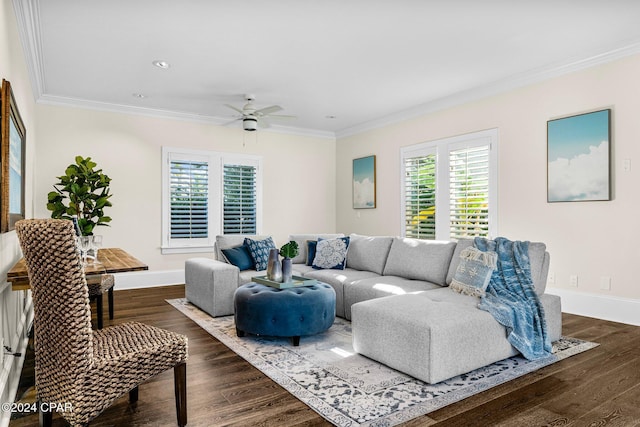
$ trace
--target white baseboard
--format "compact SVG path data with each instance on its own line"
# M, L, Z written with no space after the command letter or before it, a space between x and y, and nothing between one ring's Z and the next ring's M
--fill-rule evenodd
M640 327L640 300L636 299L609 296L605 295L586 293L559 288L546 287L546 291L550 294L560 296L562 300L562 311L568 313L634 325Z
M178 270L146 271L127 272L115 274L115 290L134 289L179 284L184 284L185 280L184 269Z
M617 297L573 291L561 288L554 288L547 286L546 291L551 294L560 296L562 300L562 311L568 313L640 326L640 300L636 299ZM179 270L141 271L115 274L115 290L133 289L180 284L185 284L184 269Z

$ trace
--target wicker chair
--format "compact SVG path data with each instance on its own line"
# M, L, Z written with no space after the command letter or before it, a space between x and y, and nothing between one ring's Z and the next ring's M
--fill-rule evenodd
M35 356L36 385L41 411L41 425L51 425L53 413L46 409L55 408L73 427L86 425L121 396L128 392L130 401L135 402L138 396L138 385L169 368L174 368L175 395L178 426L185 426L187 421L186 381L187 338L183 335L135 322L130 322L100 330L92 330L88 289L77 250L72 222L67 220L35 219L16 222L16 229L28 268L34 306Z

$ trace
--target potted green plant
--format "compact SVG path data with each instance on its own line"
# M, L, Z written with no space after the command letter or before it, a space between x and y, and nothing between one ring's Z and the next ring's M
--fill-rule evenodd
M287 283L292 281L292 258L295 258L299 252L299 248L297 242L293 241L290 241L281 247L279 253L283 258L282 262L282 266L283 282Z
M104 214L104 209L113 206L109 200L111 196L109 186L111 179L99 169L95 169L97 164L88 157L77 156L74 163L67 167L64 175L57 177L59 181L54 185L55 191L48 192L48 199L47 208L51 213L52 218L70 219L77 218L79 228L82 235L93 235L95 226L108 226L112 218Z

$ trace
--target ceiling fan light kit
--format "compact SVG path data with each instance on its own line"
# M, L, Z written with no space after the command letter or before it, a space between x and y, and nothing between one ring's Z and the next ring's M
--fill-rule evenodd
M251 116L247 116L243 118L243 129L246 131L256 131L257 129L257 118Z

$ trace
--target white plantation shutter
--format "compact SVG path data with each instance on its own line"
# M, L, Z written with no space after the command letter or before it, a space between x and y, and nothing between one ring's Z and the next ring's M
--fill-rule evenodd
M223 168L223 234L257 234L257 208L256 167L252 165L247 165L225 164Z
M482 145L474 147L449 151L449 208L450 237L455 240L464 237L487 237L489 233L489 161L490 145Z
M436 168L435 155L434 154L407 158L404 160L405 180L405 189L404 193L405 201L404 206L405 210L404 214L405 222L405 236L409 237L427 239L435 239L436 232L435 213Z
M497 235L497 206L496 202L497 186L497 130L494 129L401 148L402 170L402 235L422 239L454 240L464 237L492 237Z
M209 167L208 162L174 160L170 161L170 238L178 239L208 238L208 229L209 217L208 213L209 177Z

